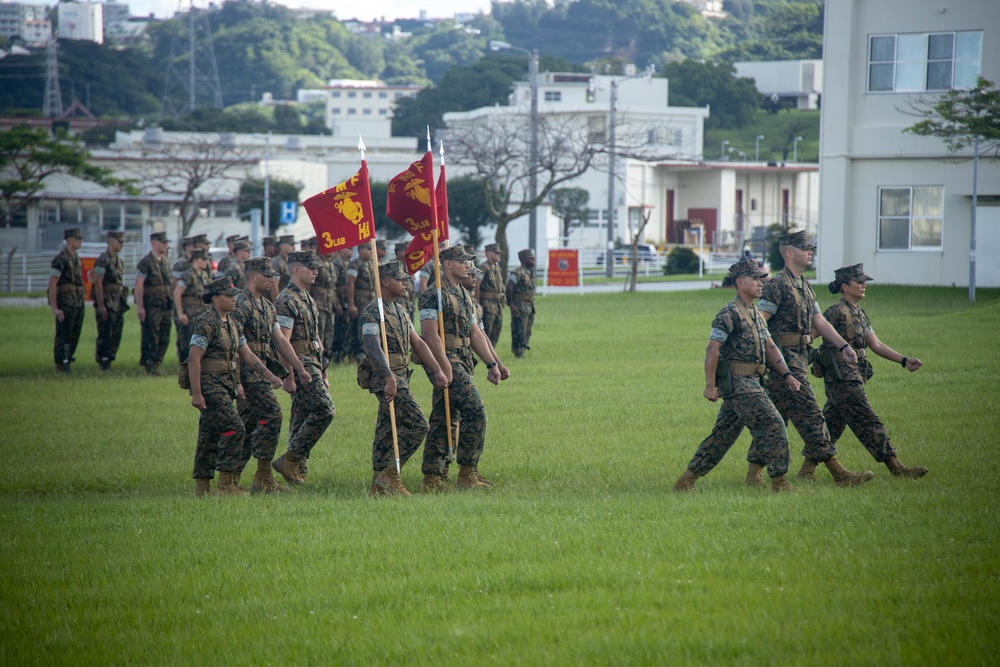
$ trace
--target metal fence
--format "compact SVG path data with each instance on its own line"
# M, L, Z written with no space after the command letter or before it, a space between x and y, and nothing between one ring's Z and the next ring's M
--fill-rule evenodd
M57 253L50 250L23 252L0 248L0 284L5 293L19 292L45 292L47 288L51 263ZM136 266L147 251L136 246L125 245L120 254L125 264L124 274L126 285L131 282L130 278L134 275ZM107 249L104 243L84 243L77 254L82 258L89 257L96 258Z

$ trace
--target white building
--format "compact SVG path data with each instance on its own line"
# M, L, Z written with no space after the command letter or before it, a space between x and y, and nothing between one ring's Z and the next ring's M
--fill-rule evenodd
M793 60L785 61L734 62L736 76L753 78L759 93L771 99L794 99L798 109L817 109L822 92L823 68L823 60Z
M390 137L392 120L396 102L403 98L415 96L422 88L421 86L403 85L388 85L381 81L365 80L331 80L325 88L327 96L326 111L327 125L336 137L364 137L366 141L370 137Z
M969 285L973 168L971 147L952 157L939 139L903 133L918 119L903 112L917 95L933 100L939 91L972 86L978 73L994 82L1000 81L1000 2L989 0L942 2L938 0L828 0L825 11L825 91L821 120L821 199L818 250L818 282L829 281L837 267L864 262L867 274L887 283L943 285ZM977 285L1000 287L1000 163L984 158L979 161L977 228Z
M65 2L57 5L58 25L59 37L63 39L71 39L103 43L104 39L103 14L103 4L96 2Z
M2 2L0 6L0 36L8 38L18 36L28 42L27 32L34 32L38 28L30 28L29 24L35 25L41 21L47 21L46 16L47 10L45 6L31 4ZM49 26L49 34L51 34L51 26Z

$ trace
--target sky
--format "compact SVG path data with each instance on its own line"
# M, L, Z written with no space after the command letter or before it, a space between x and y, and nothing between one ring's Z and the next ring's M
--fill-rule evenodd
M276 3L293 8L300 7L335 11L338 19L345 20L355 18L366 21L382 17L389 19L408 18L417 18L421 10L426 10L428 18L450 18L457 12L489 12L491 4L489 0L365 0L361 1L329 0L287 0ZM181 7L188 7L191 0L124 0L133 16L145 16L152 13L161 18L168 18ZM33 4L55 5L54 0L19 0ZM207 0L195 0L196 6L207 6Z

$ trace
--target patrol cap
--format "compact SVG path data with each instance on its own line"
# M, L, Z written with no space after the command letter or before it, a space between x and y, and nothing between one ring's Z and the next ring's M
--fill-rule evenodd
M454 245L440 251L440 259L443 260L467 261L475 259L475 255L471 255L467 253L462 245Z
M234 296L240 293L240 290L234 287L231 280L227 275L208 283L205 287L204 293L205 297L212 297L221 295L228 296Z
M234 234L226 237L226 242L229 243L235 243L241 239L241 235L239 234Z
M395 244L394 248L394 252L398 253L402 251L406 251L409 245L407 242L400 242Z
M314 236L310 238L305 242L311 247L314 248L318 248L319 243L318 242L318 237Z
M193 237L183 237L181 241L181 247L186 248L192 246L194 243Z
M191 253L190 260L193 261L199 259L208 261L209 257L207 251L200 249L196 249Z
M805 230L782 236L779 239L779 245L785 245L795 247L804 250L815 250L817 246L805 236L807 235Z
M500 253L500 249L499 244L495 243L490 243L492 244L487 244L484 248L485 252Z
M518 256L519 260L523 260L529 258L535 258L535 253L533 249L527 248L528 249L523 249L518 252Z
M294 246L295 244L295 239L293 235L281 235L278 239L277 244L288 244Z
M735 281L736 278L743 276L754 278L763 278L769 275L767 272L762 271L756 260L750 259L746 259L729 266L729 277Z
M80 228L69 228L64 231L64 240L69 238L82 239L82 233Z
M409 274L406 271L403 262L394 260L379 266L380 276L401 280L409 278Z
M168 243L167 235L166 232L155 232L150 234L150 240L164 243Z
M124 242L124 232L118 231L108 231L107 234L107 240L112 240L112 239L116 240L120 242Z
M317 256L310 251L298 251L296 252L289 252L287 260L289 264L299 264L307 267L308 268L320 268L320 262Z
M280 276L279 272L275 270L271 264L270 258L264 257L254 257L244 261L244 271L247 273L255 273L273 278Z
M192 240L195 245L210 245L210 242L206 234L200 234L195 236L194 236Z
M248 241L240 239L242 240L237 240L234 244L234 252L243 251L251 251L252 247Z
M475 246L468 244L464 244L464 247L467 253L472 254L474 259L477 253Z
M263 246L274 246L277 240L276 237L272 236L265 236L262 241Z
M380 249L385 249L387 248L386 241L383 239L376 239L376 247Z
M839 268L835 270L836 283L845 283L850 280L857 282L866 282L873 281L873 278L865 274L863 264L859 263L851 266Z

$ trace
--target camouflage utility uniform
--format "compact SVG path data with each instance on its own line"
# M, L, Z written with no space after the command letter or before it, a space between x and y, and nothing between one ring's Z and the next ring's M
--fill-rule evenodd
M482 305L484 332L491 341L494 347L498 344L503 322L503 310L506 305L502 272L499 264L491 265L489 261L481 263L480 268L483 272L479 290L479 303Z
M98 303L94 304L97 323L97 335L95 356L98 363L105 359L109 363L115 360L122 336L124 315L129 309L127 302L128 289L124 284L124 263L120 255L113 255L105 251L97 258L93 271L95 275L102 275L103 303L107 311L107 319L103 321L97 311Z
M355 277L354 292L354 304L358 312L358 317L351 324L346 352L356 358L361 354L361 339L359 326L360 314L375 298L374 258L366 261L358 257L351 262L346 275Z
M280 254L271 259L272 268L279 273L278 282L277 284L279 292L285 288L290 283L290 275L287 264L287 258Z
M394 400L400 462L402 467L416 451L428 432L428 424L420 406L411 393L408 384L410 373L408 366L410 350L410 335L414 330L412 321L403 307L393 301L383 305L389 354L387 361L396 379L397 391ZM379 372L372 372L369 391L377 396L379 403L372 450L373 471L377 473L394 465L393 440L388 403L384 396L385 379ZM377 336L381 342L378 301L368 305L359 316L362 336Z
M323 345L324 365L328 365L333 355L334 334L336 318L335 311L335 302L337 298L336 282L338 270L332 258L328 255L319 255L320 264L315 282L310 288L310 293L316 303L319 314L319 329L320 339Z
M201 380L201 388L206 404L201 413L193 477L212 479L216 470L230 472L241 470L240 459L245 433L244 425L234 405L238 380L238 350L245 342L231 313L224 323L216 310L212 308L200 316L191 326L190 345L203 349Z
M464 287L443 282L441 286L446 355L452 367L452 382L448 387L452 420L462 422L455 456L459 465L477 467L483 451L487 421L486 411L479 393L473 381L474 359L470 341L471 327L477 321L473 298ZM448 450L444 398L444 390L434 385L433 401L423 458L422 471L425 475L444 475L448 462ZM438 318L436 289L427 289L419 296L420 320L437 322Z
M519 357L523 356L525 350L530 348L530 341L535 313L534 299L535 293L535 280L533 270L520 266L508 275L508 281L512 287L512 301L510 305L518 308L520 314L511 316L511 322L512 352Z
M78 254L64 247L51 262L50 276L57 278L56 294L57 305L64 314L64 322L57 322L54 343L54 360L56 364L62 364L66 354L72 362L82 329L85 309L82 267Z
M229 277L234 287L243 290L246 286L246 279L243 261L237 255L231 255L224 269L220 260L218 269L219 273L225 277Z
M240 379L244 389L245 398L237 400L237 408L245 429L245 437L239 458L241 471L251 457L259 459L273 460L282 425L282 414L280 405L270 384L259 372L241 364ZM265 298L256 299L247 287L236 298L235 309L229 314L243 336L249 348L266 365L271 358L275 364L271 344L271 335L280 330L274 305Z
M182 324L175 314L175 323L178 333L176 343L177 355L180 362L187 361L189 354L189 348L193 321L212 307L202 300L206 285L212 281L206 279L204 272L198 271L192 265L180 278L177 284L183 288L182 300L183 312L188 318L188 324Z
M332 261L335 272L335 283L336 299L340 302L342 315L335 318L333 339L330 353L333 359L339 361L345 352L350 329L350 319L347 312L348 306L346 292L346 281L349 264L348 260L338 257Z
M274 301L278 322L282 329L291 329L290 344L313 380L305 386L300 385L293 397L290 418L288 452L301 461L308 459L310 453L335 416L335 406L322 378L322 347L319 337L318 323L319 315L315 302L309 294L290 282Z
M163 361L169 342L171 317L173 309L170 291L171 285L171 272L166 257L158 258L152 253L148 253L137 266L136 275L144 279L143 296L143 306L145 310L145 319L142 325L142 336L140 365L145 366L151 362L157 366Z
M771 478L786 475L789 463L789 453L787 435L783 420L759 382L765 368L765 349L770 333L755 304L747 306L737 296L720 311L713 321L710 339L721 343L720 358L739 365L734 369L732 393L720 393L723 403L711 434L701 442L687 469L699 476L704 476L718 464L738 438L745 426L750 430L753 438L747 457L748 462L766 467Z
M760 310L772 314L767 324L772 338L781 351L790 370L802 387L796 392L791 390L780 376L772 372L764 383L768 394L784 420L791 420L804 442L803 455L808 461L826 462L837 453L816 397L810 385L808 354L811 341L812 318L820 312L814 291L804 277L797 278L786 268L765 283L759 303Z

